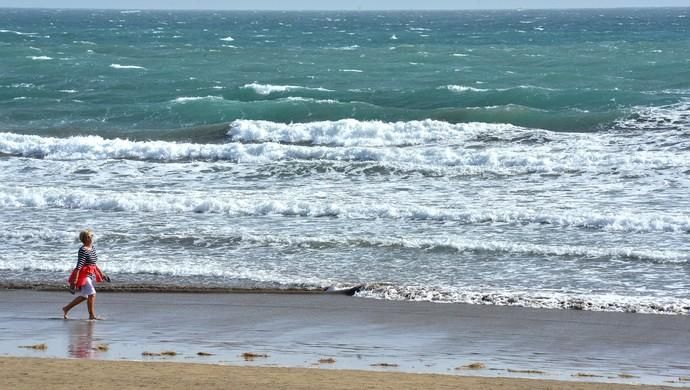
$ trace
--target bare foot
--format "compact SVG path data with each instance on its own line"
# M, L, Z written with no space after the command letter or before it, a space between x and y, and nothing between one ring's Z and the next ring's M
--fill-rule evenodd
M63 312L63 318L65 319L69 319L68 314L68 312L64 307L62 308Z
M89 321L103 320L105 318L94 316L93 317L89 317Z

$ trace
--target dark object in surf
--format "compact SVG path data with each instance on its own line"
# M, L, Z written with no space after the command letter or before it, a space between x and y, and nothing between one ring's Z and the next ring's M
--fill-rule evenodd
M250 352L246 352L241 355L245 360L246 361L252 361L257 358L267 358L270 356L267 354L256 353Z
M324 292L329 293L336 294L340 294L350 296L352 296L359 291L363 289L364 285L359 285L349 288L340 289L333 287L335 286L330 286L326 288L324 288Z

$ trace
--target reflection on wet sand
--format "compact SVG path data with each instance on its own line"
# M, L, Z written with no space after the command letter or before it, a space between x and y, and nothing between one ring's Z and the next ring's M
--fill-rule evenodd
M70 340L68 347L68 353L70 357L77 358L94 358L96 353L97 353L94 347L94 331L95 321L71 321L69 326Z

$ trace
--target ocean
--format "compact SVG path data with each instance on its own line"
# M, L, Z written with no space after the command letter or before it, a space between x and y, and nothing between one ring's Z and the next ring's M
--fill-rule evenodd
M0 9L0 285L66 285L66 278L76 262L79 230L93 228L101 266L117 284L182 289L229 288L314 290L363 284L362 298L688 315L690 299L690 8L408 12L274 12L59 10Z

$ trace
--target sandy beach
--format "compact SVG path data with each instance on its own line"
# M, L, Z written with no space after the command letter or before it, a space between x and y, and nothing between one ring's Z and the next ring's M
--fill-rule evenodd
M178 389L637 389L690 387L690 0L516 1L241 1L191 0L159 1L0 0L0 390L173 388ZM63 310L80 295L91 297L66 315ZM93 274L98 290L95 313L88 279ZM80 291L67 291L76 268Z
M326 294L258 294L98 293L97 309L105 321L86 322L86 307L78 307L71 314L72 319L63 321L60 308L72 297L67 293L25 290L0 291L0 370L10 388L75 386L71 378L75 369L86 368L97 378L103 378L101 388L119 388L154 382L161 388L224 387L312 388L310 386L382 388L623 388L628 385L689 386L690 326L685 316L673 316L557 310L542 310L508 307L382 301Z
M329 370L298 368L239 367L189 363L109 361L21 358L0 358L0 368L6 388L19 389L49 388L54 389L75 389L88 388L95 384L103 390L130 388L184 389L189 388L219 389L238 388L247 389L256 388L285 389L436 389L498 389L535 390L546 389L583 390L606 389L614 390L635 389L661 389L665 386L634 386L630 385L507 378L490 378L427 374L388 373L345 370ZM77 382L74 372L88 372L93 381L87 383Z

